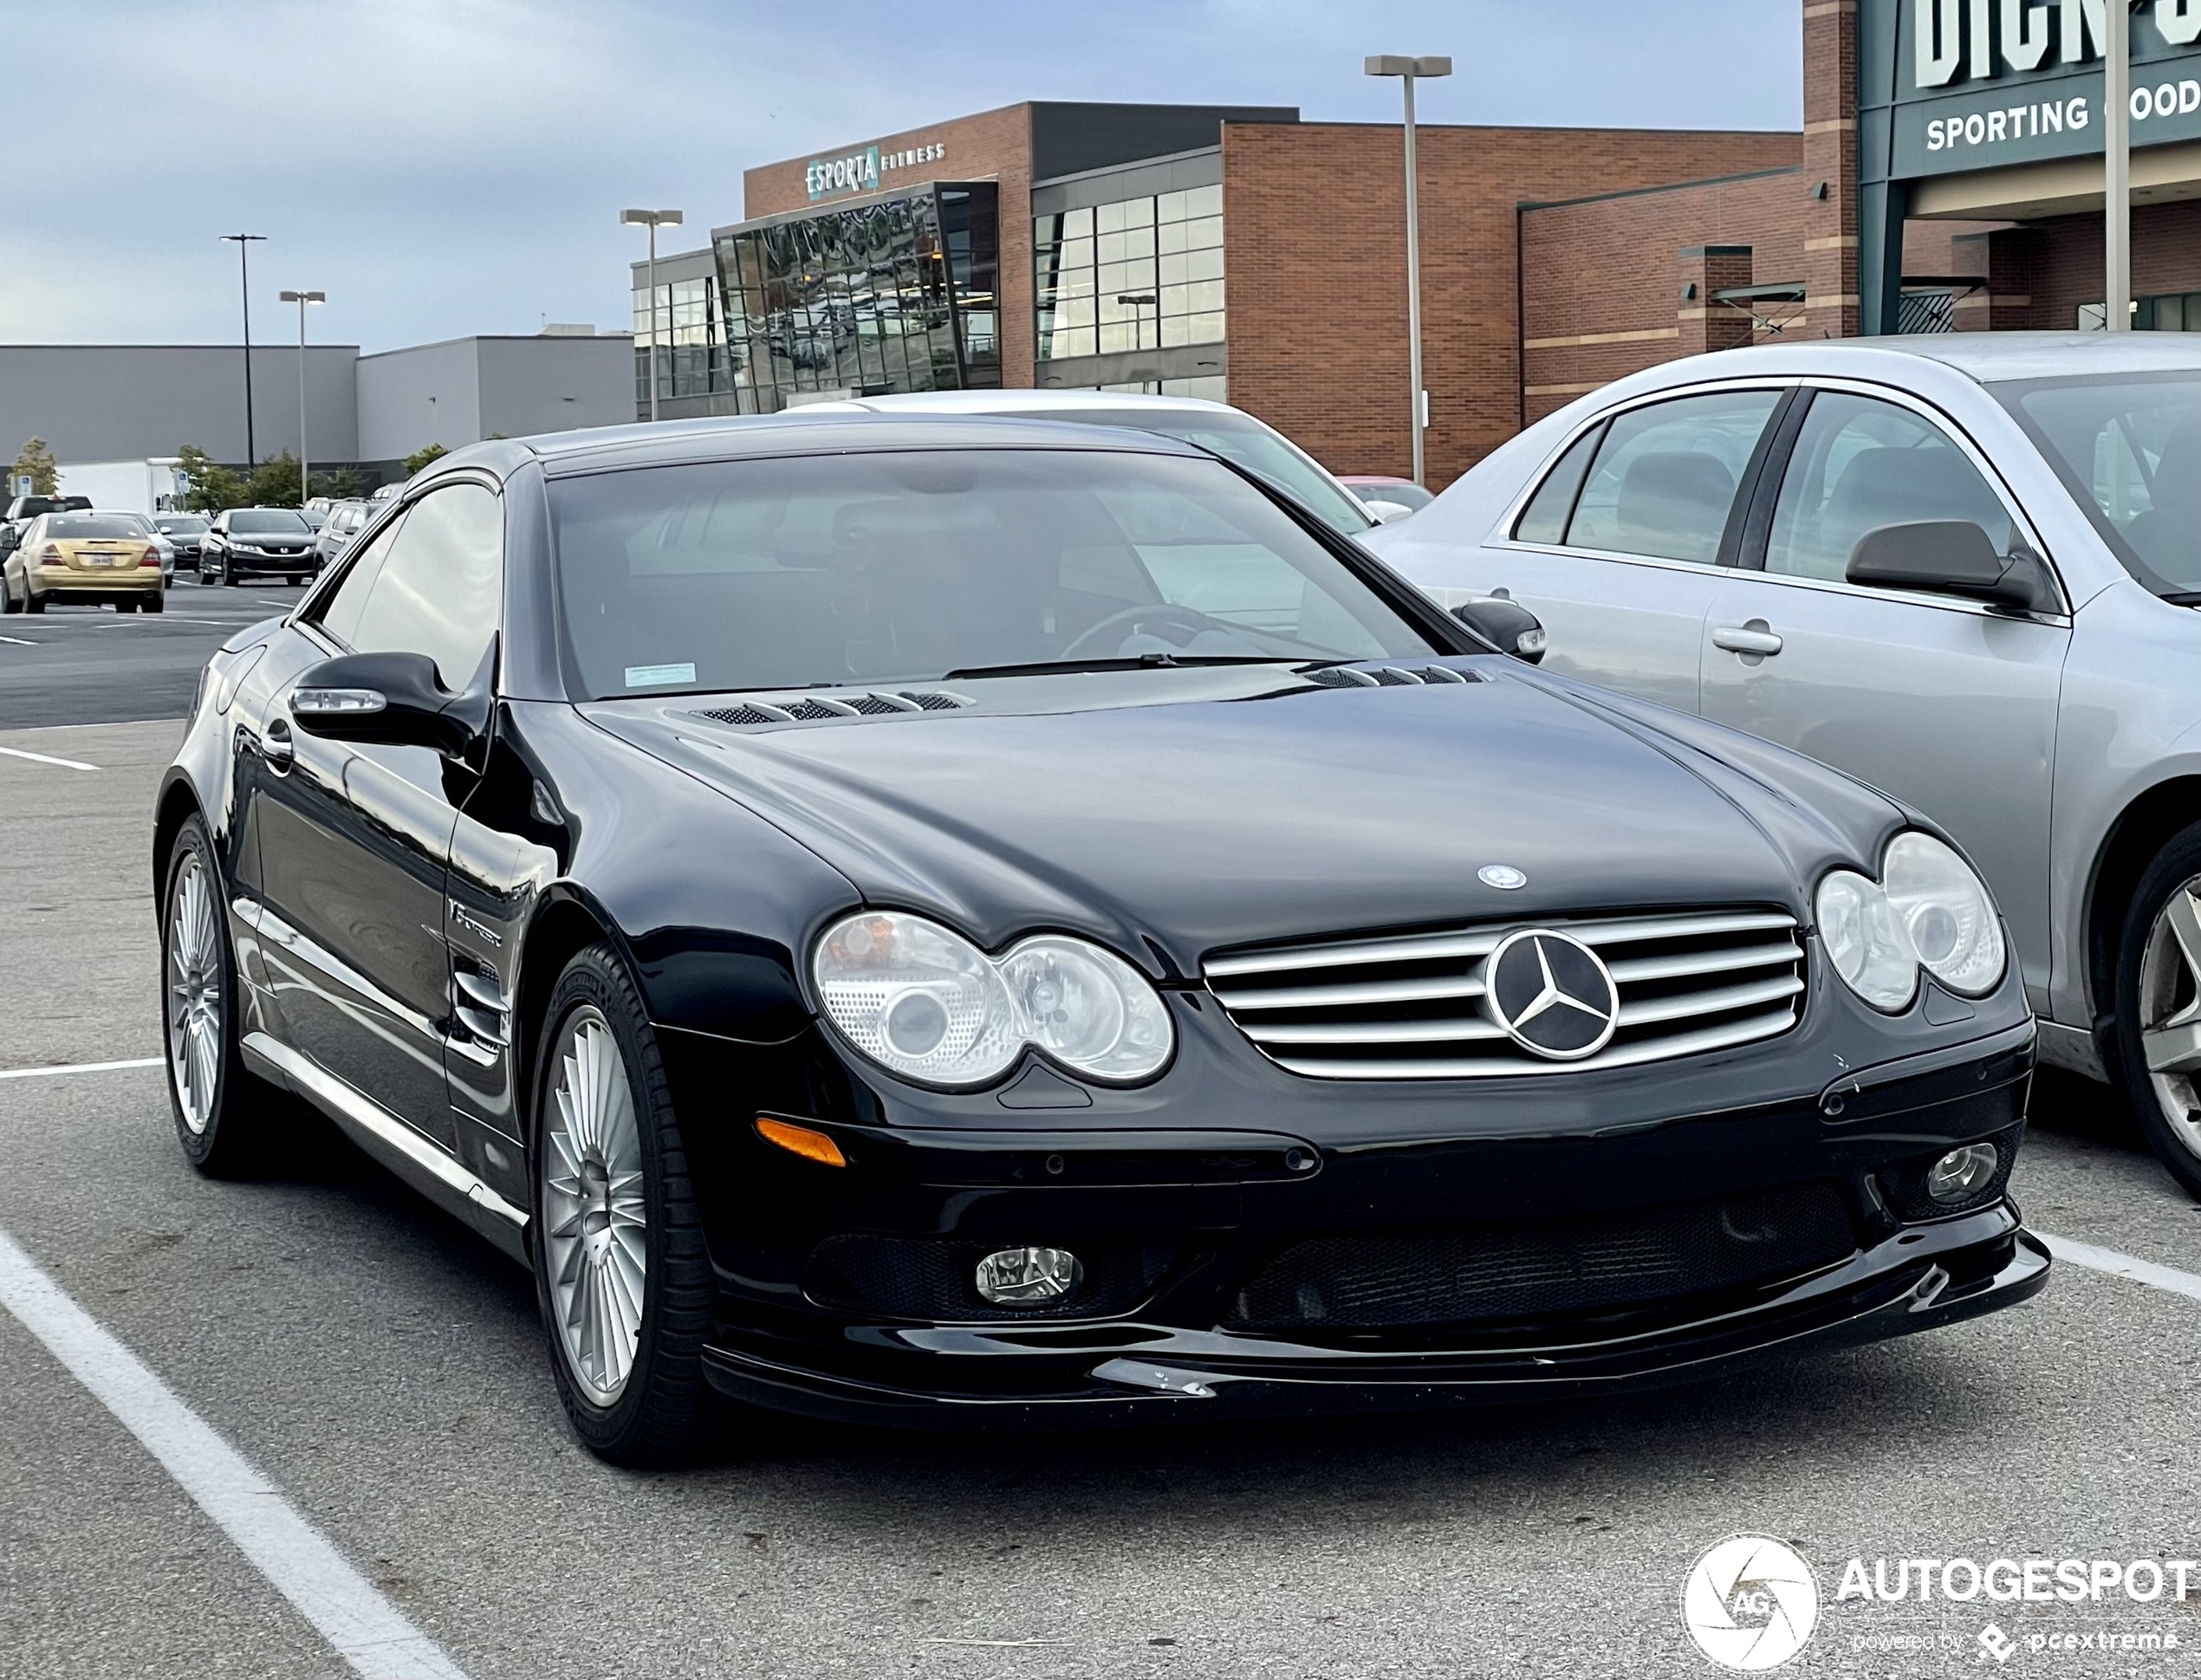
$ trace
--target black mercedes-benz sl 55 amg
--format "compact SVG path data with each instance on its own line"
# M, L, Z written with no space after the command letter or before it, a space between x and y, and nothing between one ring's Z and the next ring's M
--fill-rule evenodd
M1917 813L1777 748L1534 670L1498 615L1449 616L1278 493L1195 448L1153 436L1030 422L789 416L489 442L443 458L381 514L295 611L235 638L208 667L153 825L170 1084L183 1151L205 1172L248 1174L302 1096L407 1181L534 1269L555 1382L581 1438L618 1463L683 1453L721 1398L802 1412L941 1426L1120 1422L1607 1391L1794 1346L1893 1336L1989 1311L2039 1290L2050 1262L2007 1197L2033 1061L2031 1015L1995 908L1971 868Z

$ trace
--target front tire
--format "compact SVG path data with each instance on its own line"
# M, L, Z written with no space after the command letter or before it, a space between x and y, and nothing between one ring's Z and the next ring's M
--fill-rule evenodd
M2130 907L2119 950L2114 1009L2119 1071L2136 1117L2159 1160L2188 1194L2201 1199L2201 823L2172 838L2142 875Z
M170 852L161 920L164 1046L172 1116L183 1152L197 1170L209 1177L228 1177L251 1171L263 1159L269 1114L276 1093L243 1064L237 979L226 925L226 897L217 853L203 820L196 814L186 820Z
M601 944L582 951L564 970L549 1001L536 1081L531 1245L554 1379L568 1418L585 1446L607 1462L634 1467L675 1463L694 1453L717 1411L703 1371L702 1350L713 1320L716 1288L660 1055L639 995L617 953Z

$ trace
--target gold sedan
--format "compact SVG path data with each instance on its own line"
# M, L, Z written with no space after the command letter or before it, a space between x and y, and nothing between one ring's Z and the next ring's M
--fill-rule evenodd
M49 600L114 605L118 613L164 611L164 580L159 549L130 519L90 513L62 512L42 515L33 521L0 568L0 612L43 613Z

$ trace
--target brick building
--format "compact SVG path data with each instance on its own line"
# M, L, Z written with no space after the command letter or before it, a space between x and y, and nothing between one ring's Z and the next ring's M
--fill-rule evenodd
M1397 126L1303 122L1294 108L1023 103L747 172L743 222L714 230L711 248L660 259L654 295L635 266L639 410L653 366L665 415L769 411L830 394L954 386L1139 389L1224 398L1272 422L1338 471L1404 472L1409 456L1401 139ZM1669 358L1772 335L2073 326L2101 309L2100 66L2097 0L1794 0L1802 7L1804 120L1800 133L1423 126L1420 154L1429 478L1442 485L1519 427L1612 378ZM2134 276L2140 326L2201 328L2201 0L2146 0L2133 15Z

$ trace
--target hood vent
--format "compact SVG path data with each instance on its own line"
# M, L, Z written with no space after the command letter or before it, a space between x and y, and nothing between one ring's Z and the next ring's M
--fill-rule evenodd
M1388 686L1435 685L1475 684L1485 680L1479 673L1464 672L1438 665L1425 667L1328 665L1301 672L1306 681L1322 686L1344 689Z
M691 715L724 724L737 726L843 719L960 710L973 704L964 697L936 691L837 691L828 695L812 693L749 699L731 707L699 710Z

